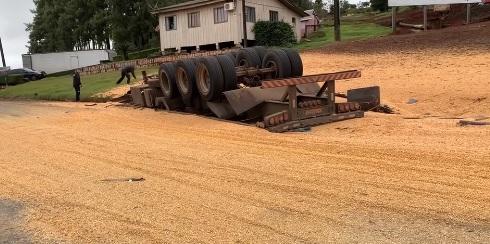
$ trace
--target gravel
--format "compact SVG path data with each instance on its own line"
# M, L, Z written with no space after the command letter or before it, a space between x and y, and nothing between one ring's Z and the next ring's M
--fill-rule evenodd
M35 240L59 240L77 243L194 243L198 242L293 243L301 242L362 243L484 243L490 241L490 159L490 127L457 127L458 119L437 119L490 114L490 99L476 99L490 95L488 63L490 54L477 45L455 52L451 49L406 53L363 54L312 52L303 54L306 73L362 69L364 78L337 84L341 90L375 84L382 86L382 102L398 109L399 114L368 113L366 118L315 127L308 133L273 134L260 129L188 115L112 106L87 107L82 104L23 102L1 102L0 119L0 146L1 197L25 204L25 219L23 226ZM109 183L103 179L127 179L132 177L145 178L145 182ZM414 96L420 101L416 106L407 105L406 101ZM402 119L411 116L422 117L416 120Z

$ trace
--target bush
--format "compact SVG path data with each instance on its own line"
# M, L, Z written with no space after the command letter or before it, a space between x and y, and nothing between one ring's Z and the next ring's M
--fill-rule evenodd
M388 2L388 0L370 0L371 6L372 9L376 11L385 12L389 9Z
M296 43L295 33L292 26L287 23L280 21L281 22L259 21L254 25L253 32L255 33L255 37L257 45L264 46L283 46L287 47L292 45Z
M317 38L322 38L328 35L327 34L324 30L317 30L317 31L312 33L308 38L310 39Z
M28 82L28 80L24 79L22 75L9 75L6 81L5 76L1 76L0 79L0 86L5 86L8 84L9 86L13 86L21 84Z

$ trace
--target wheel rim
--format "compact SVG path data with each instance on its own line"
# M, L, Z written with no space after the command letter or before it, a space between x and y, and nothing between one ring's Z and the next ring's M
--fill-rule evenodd
M176 74L177 76L178 85L180 89L183 94L188 94L189 92L189 80L188 76L186 72L183 68L179 67Z
M238 63L238 66L241 67L247 67L249 66L247 60L245 59L240 59Z
M278 67L277 63L273 60L268 60L265 65L265 68L273 68L275 71L272 73L271 73L269 78L277 78L278 76L278 70L277 66Z
M209 94L210 90L211 82L209 74L209 72L205 66L206 65L201 64L199 65L198 74L198 79L197 84L202 95L206 96Z
M162 71L160 75L161 83L163 92L164 91L168 95L170 92L170 82L168 76L165 71Z

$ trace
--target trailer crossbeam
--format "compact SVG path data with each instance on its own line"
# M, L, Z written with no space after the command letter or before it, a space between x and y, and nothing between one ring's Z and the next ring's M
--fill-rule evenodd
M330 81L341 80L352 79L361 77L361 71L355 70L347 71L335 73L329 73L314 75L306 76L295 78L280 79L264 81L263 80L261 88L265 89L299 85L312 83L316 83Z

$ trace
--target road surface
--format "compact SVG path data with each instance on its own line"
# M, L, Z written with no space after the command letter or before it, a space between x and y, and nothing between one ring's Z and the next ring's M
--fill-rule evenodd
M0 197L25 203L25 229L37 240L60 240L70 242L154 242L246 242L342 242L385 243L392 242L419 243L462 242L484 243L490 239L490 173L490 129L482 127L458 127L455 120L432 118L407 120L398 115L368 114L366 118L317 127L307 133L272 134L260 129L193 116L104 105L89 107L79 104L19 102L2 102L2 110L12 107L24 115L0 112L0 143L2 182ZM143 182L116 181L125 178L146 178Z
M272 134L260 129L193 116L105 104L89 107L84 104L0 101L0 199L21 204L25 207L17 215L21 225L16 227L38 242L96 243L233 243L488 243L490 236L490 127L459 127L456 119L490 116L490 72L488 64L490 57L490 29L488 23L455 29L361 42L346 43L303 54L307 74L361 68L364 78L339 83L340 90L377 84L382 87L382 100L400 113L393 115L368 113L366 118L316 127L309 133ZM146 181L123 181L129 178L144 178ZM416 100L416 104L407 104L408 100Z

